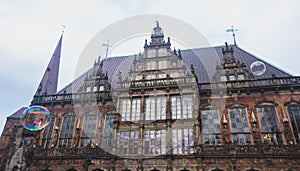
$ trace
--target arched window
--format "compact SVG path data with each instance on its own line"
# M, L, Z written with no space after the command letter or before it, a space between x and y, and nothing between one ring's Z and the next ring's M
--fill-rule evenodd
M293 129L293 131L297 144L300 144L300 106L298 105L290 105L292 106L288 106L288 111L290 119L291 124Z
M82 135L81 146L85 146L89 143L95 143L95 139L97 123L98 118L96 114L86 114L84 117L84 122L83 126Z
M42 147L47 148L49 148L51 143L51 138L54 125L55 121L55 117L56 116L52 115L51 114L48 126L45 127L43 134L42 143Z
M74 126L76 118L75 119L75 114L71 113L70 113L63 115L63 121L62 125L61 130L59 141L59 147L71 147L72 143L73 136L74 130Z
M247 114L247 110L244 108L233 108L228 110L229 116L230 116L231 130L234 144L243 145L251 144L251 140Z
M102 146L106 149L110 150L112 149L114 137L113 136L114 128L114 124L113 124L115 117L114 115L105 115L104 132L104 134L102 142Z
M283 144L282 136L282 132L280 132L280 127L278 122L277 113L275 107L276 106L268 105L260 105L257 109L258 114L261 127L261 133L265 143L282 144Z
M206 109L208 110L203 110L201 111L202 119L202 126L201 139L201 143L208 145L216 145L221 144L220 125L219 114L218 109Z

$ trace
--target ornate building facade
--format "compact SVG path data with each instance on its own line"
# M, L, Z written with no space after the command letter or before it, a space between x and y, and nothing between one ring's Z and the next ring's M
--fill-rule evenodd
M293 171L300 170L300 78L291 75L267 63L263 63L262 73L256 74L255 68L250 67L253 62L261 60L243 50L236 45L228 45L215 47L186 50L172 50L170 38L165 39L162 29L158 23L153 29L150 43L146 40L144 46L144 52L136 55L121 57L98 59L90 70L68 85L63 90L56 92L61 43L61 38L53 56L31 104L44 106L48 108L51 114L48 126L40 131L32 132L25 129L17 122L24 108L19 110L8 118L1 137L2 145L1 157L2 169L11 170L78 171L83 170L100 171L218 171L232 170L243 171L255 171L272 170Z

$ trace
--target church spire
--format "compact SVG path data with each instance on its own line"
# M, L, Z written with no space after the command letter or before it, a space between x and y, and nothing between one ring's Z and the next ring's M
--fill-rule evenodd
M35 94L36 95L53 94L57 92L58 78L59 72L59 68L61 52L62 41L63 35L63 31L53 54L49 63L43 76L41 81Z

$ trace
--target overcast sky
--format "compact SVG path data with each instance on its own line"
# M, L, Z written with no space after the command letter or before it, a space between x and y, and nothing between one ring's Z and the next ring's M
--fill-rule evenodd
M272 64L294 75L300 75L299 65L300 19L300 1L294 0L279 1L267 0L234 0L218 1L214 0L204 1L197 0L191 1L170 0L172 1L150 0L145 1L137 0L107 0L73 1L49 0L42 1L34 0L19 1L15 0L6 1L0 0L0 77L1 81L0 88L0 131L2 131L6 118L21 107L29 105L61 34L62 25L66 26L63 41L59 82L59 90L74 79L74 70L76 66L76 62L84 48L93 36L107 26L119 20L132 16L146 14L155 14L166 15L180 19L190 24L203 34L212 45L223 45L225 41L232 43L231 34L224 31L232 25L239 30L236 34L239 47ZM112 51L110 55L121 55L116 51ZM137 49L142 48L144 41Z

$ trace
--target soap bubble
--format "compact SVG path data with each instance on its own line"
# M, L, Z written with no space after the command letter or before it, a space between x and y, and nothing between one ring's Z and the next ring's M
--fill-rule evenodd
M266 69L266 65L262 62L260 61L256 61L254 62L250 65L250 69L253 74L257 76L259 76L265 73Z
M20 117L21 124L22 124L25 129L32 131L36 131L40 130L44 128L49 124L50 114L50 113L47 108L46 108L42 106L33 106L29 107L25 110L23 112Z

